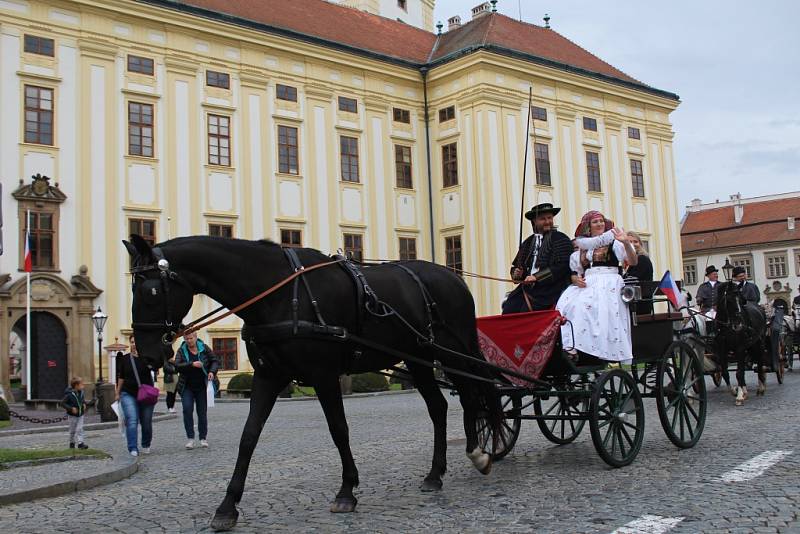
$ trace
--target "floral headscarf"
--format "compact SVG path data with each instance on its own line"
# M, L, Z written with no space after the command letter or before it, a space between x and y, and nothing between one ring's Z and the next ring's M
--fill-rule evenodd
M604 231L607 231L611 229L615 226L613 221L607 218L601 213L598 211L592 210L584 214L578 226L575 231L575 237L591 237L591 221L596 218L600 217L604 219L605 223Z

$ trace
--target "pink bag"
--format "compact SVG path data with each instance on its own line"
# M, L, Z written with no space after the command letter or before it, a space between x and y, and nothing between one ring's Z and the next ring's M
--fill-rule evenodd
M141 384L136 365L133 355L130 355L130 360L132 368L138 384L137 401L147 405L153 405L157 404L159 397L159 391L156 387L146 384Z

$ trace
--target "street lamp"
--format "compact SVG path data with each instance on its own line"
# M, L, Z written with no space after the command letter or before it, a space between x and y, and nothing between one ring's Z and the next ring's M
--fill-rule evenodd
M96 313L91 317L97 332L99 364L99 374L98 383L103 383L102 362L102 350L103 330L108 318L107 314L103 313L100 307L98 307Z
M725 275L726 281L730 281L732 278L732 271L734 268L734 266L730 264L729 260L726 256L726 260L725 263L722 268Z

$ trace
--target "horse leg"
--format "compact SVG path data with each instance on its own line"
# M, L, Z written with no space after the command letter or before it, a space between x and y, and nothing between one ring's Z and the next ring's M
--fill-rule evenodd
M756 360L758 365L757 370L758 379L757 394L759 396L764 395L766 391L766 368L770 363L768 360L768 356L761 343L759 342L752 350L757 352Z
M408 363L407 366L413 377L415 385L426 404L434 429L434 448L431 469L422 482L421 490L425 492L437 491L442 489L442 477L446 471L446 423L448 404L436 382L432 369Z
M736 377L738 386L735 405L739 406L743 405L748 396L745 379L745 375L747 364L746 359L746 351L741 350L737 350L735 354L737 361Z
M235 506L240 502L242 496L251 458L264 425L274 405L278 395L288 383L288 379L280 379L273 376L266 378L255 372L253 379L249 413L241 436L238 455L233 475L227 488L225 498L219 506L211 523L212 528L216 531L224 531L232 529L237 523L239 513Z
M463 410L463 418L466 440L466 454L477 470L486 476L490 473L492 466L492 462L491 455L482 449L479 445L477 427L477 416L479 409L478 402L471 392L471 388L476 388L473 384L466 383L464 379L456 378L452 379L459 393L459 397ZM491 424L488 420L490 416L487 414L487 424Z
M342 484L331 506L331 512L338 513L347 513L355 511L357 500L353 493L353 488L359 485L358 473L349 444L349 431L345 415L340 385L337 377L332 380L326 380L315 385L315 389L327 421L332 438L339 452L342 464Z

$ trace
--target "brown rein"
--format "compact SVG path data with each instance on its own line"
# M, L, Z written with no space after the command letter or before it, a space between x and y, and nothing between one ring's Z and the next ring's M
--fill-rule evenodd
M196 321L190 323L176 333L176 337L180 337L199 330L217 322L245 308L266 297L303 274L317 269L333 265L345 261L344 258L317 264L299 269L281 281L237 306L216 317L209 317L225 307L218 308L209 314Z

